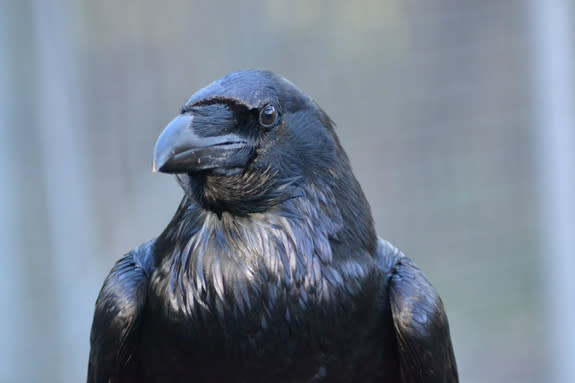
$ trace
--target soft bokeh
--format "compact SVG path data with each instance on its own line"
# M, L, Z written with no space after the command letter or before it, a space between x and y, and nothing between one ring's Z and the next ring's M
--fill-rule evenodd
M570 0L478 1L430 0L287 1L1 0L0 13L0 382L80 382L85 379L91 320L96 295L110 267L125 252L160 233L175 210L182 193L171 176L151 173L151 152L157 135L193 92L230 71L245 68L267 68L285 76L317 100L337 123L337 131L370 201L379 232L417 262L443 297L449 317L462 382L575 382L575 307L574 265L575 209L574 27L575 7Z

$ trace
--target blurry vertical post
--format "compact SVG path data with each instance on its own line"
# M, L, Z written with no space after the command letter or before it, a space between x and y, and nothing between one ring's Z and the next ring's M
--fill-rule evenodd
M18 215L22 213L18 205L21 190L18 190L17 173L19 169L14 163L14 151L17 146L16 138L12 130L20 129L21 120L14 102L13 85L15 81L14 67L19 64L17 55L11 54L10 39L18 12L13 9L1 9L0 14L0 172L2 179L0 186L0 300L6 311L1 311L0 320L0 381L16 381L24 376L29 377L19 373L16 369L25 364L21 361L27 356L21 344L26 342L27 331L13 325L16 323L27 329L27 318L30 314L26 300L26 295L21 276L28 271L22 256L22 247L18 240ZM32 357L27 362L34 361Z
M550 339L549 366L551 374L549 382L564 383L575 382L575 280L575 166L575 84L573 46L573 0L549 0L541 1L531 0L531 27L533 31L533 47L535 107L537 128L536 141L536 153L540 165L538 177L542 232L545 236L541 251L546 274L544 278L547 284L547 314Z
M94 218L90 206L90 181L83 136L81 91L78 64L78 7L72 2L64 0L37 0L33 3L38 84L35 104L37 116L43 116L38 127L38 134L43 152L43 167L39 170L42 175L49 217L49 230L52 247L46 252L52 260L55 289L54 303L58 306L58 328L45 330L55 330L60 341L55 350L59 355L59 372L62 382L75 382L83 380L87 363L89 329L92 307L84 302L92 296L92 289L98 285L90 280L95 264Z

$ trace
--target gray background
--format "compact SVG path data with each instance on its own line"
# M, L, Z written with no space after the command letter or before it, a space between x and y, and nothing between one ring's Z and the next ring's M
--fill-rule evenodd
M109 269L122 254L159 233L174 213L182 193L171 176L151 173L151 152L157 135L193 92L230 71L253 67L270 69L285 76L317 100L338 125L337 130L370 201L379 234L404 250L426 273L443 298L448 313L462 382L573 382L575 361L573 257L575 197L573 35L574 6L570 0L531 1L379 0L345 1L175 1L1 0L0 13L0 382L77 382L85 379L91 318L97 293Z

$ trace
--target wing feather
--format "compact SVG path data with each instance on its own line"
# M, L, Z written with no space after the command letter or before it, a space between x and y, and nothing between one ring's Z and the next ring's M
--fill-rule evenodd
M134 250L126 255L117 262L106 279L97 299L90 340L91 344L88 372L88 383L113 383L127 380L132 381L135 376L134 365L134 352L139 323L146 299L148 278L152 268L151 242Z
M397 343L401 374L403 383L454 383L458 382L457 368L451 341L448 320L441 299L431 284L417 266L408 258L387 242L380 240L378 248L378 253L390 276L388 288L388 293Z

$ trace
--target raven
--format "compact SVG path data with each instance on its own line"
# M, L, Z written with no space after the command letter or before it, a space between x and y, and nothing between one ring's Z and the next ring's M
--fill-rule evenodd
M268 71L248 70L231 73L194 94L159 136L153 152L153 170L175 174L185 194L171 222L158 237L128 253L117 262L106 279L97 300L91 334L88 383L149 382L453 382L459 381L446 315L440 297L416 265L388 242L377 237L369 206L336 135L333 122L314 101L287 80Z

